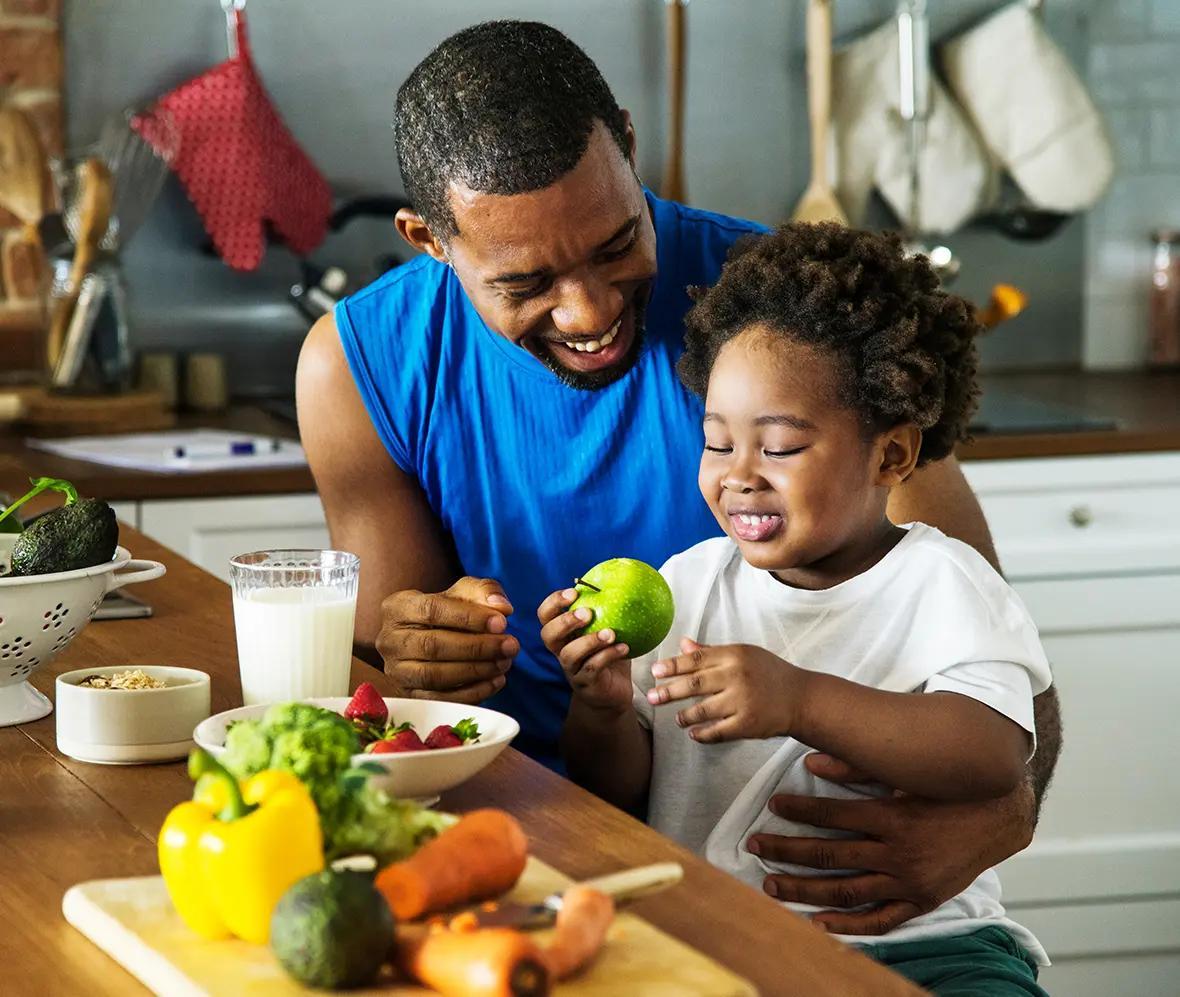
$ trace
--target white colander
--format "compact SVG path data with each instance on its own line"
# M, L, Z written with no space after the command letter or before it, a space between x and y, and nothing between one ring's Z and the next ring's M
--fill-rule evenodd
M89 623L106 593L129 584L153 579L165 574L165 566L157 561L132 559L126 548L118 547L112 560L101 565L70 571L15 578L0 577L0 726L29 722L47 715L53 709L49 700L26 681L35 668L53 658ZM0 569L7 570L15 534L0 534Z

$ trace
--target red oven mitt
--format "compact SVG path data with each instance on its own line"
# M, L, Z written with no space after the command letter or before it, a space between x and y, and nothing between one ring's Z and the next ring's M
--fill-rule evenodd
M306 255L324 239L331 207L331 191L326 181L284 125L266 93L250 55L243 12L237 12L237 54L163 96L157 104L171 115L179 135L178 151L171 165L200 215L219 255L232 268L247 271L257 269L264 255L267 222L296 254ZM139 125L147 142L153 140L150 116Z

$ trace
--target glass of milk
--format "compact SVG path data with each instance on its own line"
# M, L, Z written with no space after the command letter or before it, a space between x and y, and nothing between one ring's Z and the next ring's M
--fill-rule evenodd
M316 697L348 696L360 558L351 553L328 550L270 550L239 555L229 561L243 702L247 705L281 702Z

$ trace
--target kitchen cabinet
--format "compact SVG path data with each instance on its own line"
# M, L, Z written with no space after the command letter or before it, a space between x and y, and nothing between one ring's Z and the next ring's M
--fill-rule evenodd
M984 508L1005 572L1038 624L1062 702L1064 746L1033 845L1001 868L1006 905L1041 938L1055 964L1042 977L1048 991L1079 997L1175 993L1180 971L1180 730L1175 718L1180 697L1180 453L965 463L964 470Z
M173 500L146 500L134 503L120 503L120 513L124 519L152 538L181 554L224 581L229 580L229 559L236 555L261 549L294 548L321 549L331 547L325 517L317 494L311 493L223 498ZM133 506L133 518L127 515L125 506Z

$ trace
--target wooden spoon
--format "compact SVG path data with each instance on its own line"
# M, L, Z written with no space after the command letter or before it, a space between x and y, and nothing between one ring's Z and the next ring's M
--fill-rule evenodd
M46 188L46 162L36 129L28 117L15 106L0 107L0 205L6 208L27 226L35 229L44 211Z
M807 77L809 114L811 134L811 175L810 182L796 207L792 220L806 222L832 221L842 225L849 223L837 200L829 179L828 149L831 101L832 0L809 0L807 12Z
M686 196L683 172L683 156L684 110L686 27L685 10L688 0L665 0L666 4L669 113L669 130L668 145L661 186L661 196L666 199L683 202Z
M78 166L79 197L79 217L76 247L70 270L68 288L57 302L51 321L48 343L48 359L51 370L56 367L64 343L66 331L80 292L83 279L92 268L101 241L109 226L112 202L112 178L105 164L98 158L88 158Z

